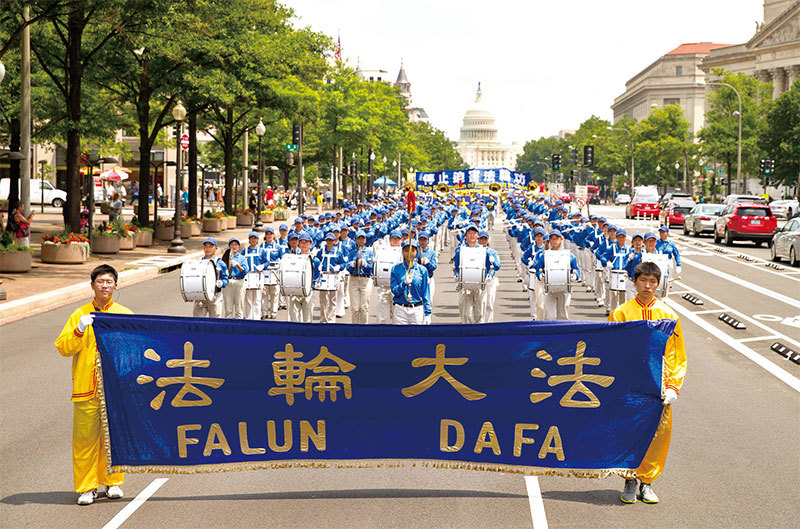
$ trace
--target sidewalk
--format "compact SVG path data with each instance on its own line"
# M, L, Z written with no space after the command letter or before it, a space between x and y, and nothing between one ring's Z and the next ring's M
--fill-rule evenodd
M178 267L184 261L198 259L202 256L202 241L210 235L216 238L220 249L217 255L221 256L230 238L237 236L246 247L248 233L253 229L249 227L240 227L215 234L209 234L183 239L187 252L183 254L171 254L166 251L170 245L169 241L154 241L152 246L146 248L138 247L131 251L122 251L110 255L92 254L85 263L76 265L43 264L39 258L42 235L63 230L61 213L39 213L38 209L31 226L31 245L34 250L33 265L29 272L18 274L1 273L2 286L7 293L7 299L0 302L0 326L34 314L44 312L81 299L88 299L91 293L89 286L91 269L101 264L110 264L120 273L119 287L124 288ZM134 210L128 207L123 210L124 221L129 222ZM286 221L277 221L263 226L272 226L277 231L278 226ZM106 216L97 214L96 224Z

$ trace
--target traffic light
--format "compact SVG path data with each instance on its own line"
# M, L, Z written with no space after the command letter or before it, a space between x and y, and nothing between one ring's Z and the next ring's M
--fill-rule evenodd
M292 134L292 143L296 145L300 145L301 141L301 138L300 125L296 123L294 125L293 123Z
M578 177L578 170L574 169L572 170L571 171L571 175L573 179Z
M767 176L768 175L772 173L774 168L774 160L770 159L765 159L765 168L764 172Z
M578 148L576 147L572 147L571 150L571 159L572 165L578 165Z
M593 166L593 145L585 145L584 148L584 166L589 167Z
M561 156L558 154L552 154L552 169L555 171L559 169L560 169L561 161Z
M762 174L766 174L766 161L765 159L761 159L759 162L760 171Z

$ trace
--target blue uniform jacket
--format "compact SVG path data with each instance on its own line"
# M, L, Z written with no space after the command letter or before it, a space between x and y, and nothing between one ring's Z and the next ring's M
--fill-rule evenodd
M429 282L429 278L426 268L414 262L409 270L407 270L404 261L393 267L391 273L391 289L393 296L393 301L403 305L408 304L423 303L424 316L431 316L431 306ZM412 285L406 285L405 280L407 273L413 274ZM410 292L410 299L406 296Z

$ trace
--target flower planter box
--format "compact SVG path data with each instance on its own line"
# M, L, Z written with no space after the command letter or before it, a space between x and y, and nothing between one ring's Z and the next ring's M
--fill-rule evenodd
M270 212L272 213L262 213L261 216L261 221L265 223L271 223L275 221L275 216L274 212Z
M136 234L131 234L130 236L120 239L120 243L119 250L131 250L135 249L136 245Z
M200 222L193 222L191 225L191 235L194 236L198 236L202 235L203 228L203 224L202 221L198 221Z
M191 238L192 234L192 225L190 224L182 224L180 228L180 232L182 240L183 239L187 239Z
M252 214L237 214L236 221L236 226L253 226L254 217Z
M152 245L153 237L153 231L139 231L136 235L136 247L148 247Z
M32 253L27 251L8 251L4 252L0 252L0 272L7 273L22 273L27 272L31 269L32 263Z
M203 219L203 232L212 233L220 233L223 229L223 222L228 222L223 219Z
M274 211L274 220L288 220L289 216L289 210L287 209L277 209L275 210Z
M92 253L101 254L114 254L119 252L121 240L119 237L111 236L93 236L91 246Z
M171 241L174 237L174 226L157 226L155 231L156 239L163 241Z
M41 249L41 253L40 257L43 263L60 264L80 264L85 262L88 257L87 253L83 246L78 244L53 244L43 243Z
M231 217L226 217L227 223L226 229L235 229L237 225L237 217L233 216L229 216Z

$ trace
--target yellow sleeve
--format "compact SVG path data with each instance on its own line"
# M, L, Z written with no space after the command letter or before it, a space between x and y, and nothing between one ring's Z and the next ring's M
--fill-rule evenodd
M80 334L77 329L80 318L84 315L82 309L80 308L75 310L69 318L55 342L55 346L60 354L65 357L70 357L79 353L83 348L86 337L85 334Z
M680 319L676 315L676 325L673 334L668 341L665 353L665 387L673 389L679 393L685 377L687 362L686 351Z

